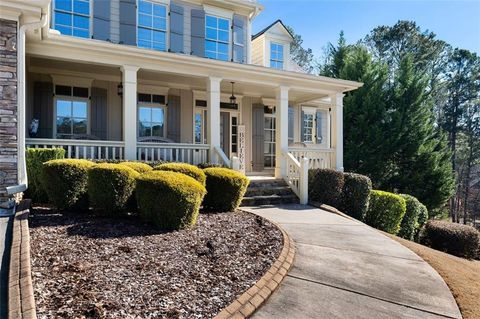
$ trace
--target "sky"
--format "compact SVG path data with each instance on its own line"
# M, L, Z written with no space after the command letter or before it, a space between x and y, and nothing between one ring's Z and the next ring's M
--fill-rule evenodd
M434 32L438 39L444 40L452 46L470 50L480 55L480 0L422 0L418 1L408 0L258 0L265 8L253 22L253 34L261 30L279 18L287 25L293 27L294 31L302 36L305 48L311 48L318 59L323 55L324 49L329 42L336 43L341 30L344 31L347 43L354 43L363 38L374 28L381 25L393 25L399 20L413 20L421 27L422 31L427 30Z

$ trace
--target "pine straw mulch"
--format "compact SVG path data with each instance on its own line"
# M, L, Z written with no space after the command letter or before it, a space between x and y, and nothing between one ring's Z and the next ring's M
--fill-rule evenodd
M457 257L395 236L387 234L387 235L405 246L417 254L433 267L443 278L449 287L458 305L464 319L476 319L480 318L480 261L476 260L469 260Z
M197 225L193 229L173 232L160 232L138 221L138 217L118 219L97 217L83 214L59 213L46 209L36 209L30 217L32 275L38 318L211 318L262 277L278 256L282 247L283 240L281 232L273 225L262 218L243 212L216 214L200 214Z

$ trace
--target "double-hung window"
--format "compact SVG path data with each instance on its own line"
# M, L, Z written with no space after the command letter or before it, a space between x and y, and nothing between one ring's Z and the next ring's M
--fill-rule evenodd
M138 106L138 117L139 121L138 126L138 137L165 137L166 127L166 117L165 96L161 95L144 94L140 93L138 96L139 105Z
M79 37L88 38L90 37L90 0L54 0L54 15L53 19L54 29L58 30L61 34Z
M75 135L83 135L88 134L88 109L89 103L88 92L89 92L88 88L74 87L57 85L55 88L55 94L56 138L70 138Z
M270 45L270 67L278 69L284 69L284 55L283 53L284 47L282 44L274 43L272 42Z
M138 25L137 29L138 37L138 47L146 48L161 51L166 51L167 14L167 9L165 5L159 4L149 1L140 0L138 3Z
M302 140L303 142L312 143L314 142L315 132L315 115L316 110L312 108L303 108L302 113Z
M227 61L229 60L230 26L230 20L223 18L208 15L206 16L205 45L205 57L220 60Z

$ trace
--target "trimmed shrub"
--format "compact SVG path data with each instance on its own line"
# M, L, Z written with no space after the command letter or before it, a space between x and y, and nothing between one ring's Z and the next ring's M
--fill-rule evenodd
M414 197L410 195L404 194L400 194L406 203L406 212L402 220L398 234L398 236L409 240L413 240L416 232L419 226L418 221L419 216L423 210L427 212L427 208Z
M215 163L201 163L197 165L200 169L213 168L227 168L224 165Z
M421 235L420 242L430 247L456 256L468 258L476 258L480 257L479 251L480 243L480 233L474 227L466 225L443 221L437 221L431 220L426 223Z
M213 168L206 168L204 171L206 175L206 182L207 194L205 197L203 204L204 209L215 212L226 212L233 211L238 208L248 187L249 181L245 175L231 169L223 168Z
M129 161L125 162L120 162L121 165L126 166L132 169L141 174L144 173L145 173L150 171L154 169L149 165L145 163L141 162L138 162Z
M99 164L91 168L88 172L88 195L90 204L95 210L103 213L104 214L113 214L124 211L126 210L126 206L135 188L135 180L140 174L133 169L122 164L106 164Z
M141 175L137 178L136 185L136 196L139 209L140 215L144 220L153 224L160 229L175 230L188 228L195 225L198 215L201 203L206 193L205 187L199 182L188 176L180 173L168 171L153 171Z
M42 182L50 200L57 208L62 210L69 209L81 209L88 208L87 192L88 170L96 164L88 160L72 159L61 159L59 160L52 160L43 164L42 177Z
M199 182L203 185L205 185L206 179L205 173L201 169L196 166L185 163L166 163L157 166L153 169L156 170L169 171L176 172L184 174L193 178Z
M352 173L344 173L344 184L342 192L341 201L341 210L348 215L353 217L359 220L364 220L369 205L370 193L372 189L372 183L369 177L363 175Z
M341 201L341 197L344 184L344 175L342 172L331 169L310 169L308 173L308 178L309 200L332 206L339 207Z
M371 190L369 207L364 221L369 225L383 231L393 234L397 234L399 230L402 219L406 212L406 201L399 195L387 192L376 190Z
M40 149L31 148L27 148L26 153L26 164L28 180L28 188L26 196L32 199L33 202L39 203L48 202L48 197L42 184L42 173L43 163L44 163L50 160L59 159L63 159L65 155L65 150L62 148L44 148Z

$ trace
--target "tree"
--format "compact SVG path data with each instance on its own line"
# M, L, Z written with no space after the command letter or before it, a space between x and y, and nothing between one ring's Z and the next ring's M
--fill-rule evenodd
M348 52L352 47L347 45L343 30L341 31L339 37L339 39L336 46L331 43L328 44L326 51L326 58L324 64L320 68L320 74L324 76L338 78L344 66ZM371 60L371 56L369 59Z
M309 73L313 72L314 68L313 62L314 58L313 51L309 48L307 49L303 48L303 41L302 37L294 32L293 28L287 26L288 31L293 35L293 41L290 46L290 52L292 60L306 72Z

